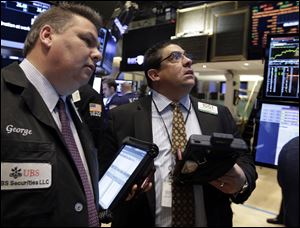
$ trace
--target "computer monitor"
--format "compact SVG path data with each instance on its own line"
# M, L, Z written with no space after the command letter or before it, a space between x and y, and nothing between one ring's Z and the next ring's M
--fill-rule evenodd
M250 26L248 39L249 43L248 48L248 59L262 59L264 56L264 48L266 47L267 39L267 34L276 34L299 33L299 1L252 1L250 5Z
M96 73L98 73L102 75L102 76L107 75L108 75L112 72L113 60L115 56L117 48L117 43L116 39L111 33L108 29L104 27L100 29L98 38L100 45L100 51L102 54L102 59L96 65Z
M101 93L101 86L102 78L100 77L94 77L93 84L92 86L94 90L98 92L100 95Z
M278 163L278 157L282 148L288 141L297 136L299 136L299 104L295 103L274 103L265 101L261 101L259 105L260 105L259 119L258 126L256 126L254 141L255 162L258 164L263 166L276 168Z
M264 74L263 89L263 98L266 99L278 100L287 101L299 101L299 34L274 34L268 36L266 54Z
M51 4L47 2L41 1L1 1L1 48L6 48L23 49L26 36L32 25L36 17L42 12L48 10L51 6Z
M119 94L123 93L122 92L121 88L123 83L125 83L125 82L130 84L132 86L132 90L135 91L136 91L136 83L133 82L135 81L129 80L115 80L115 81L117 84L117 93Z
M139 29L131 30L127 33L124 34L123 39L122 56L122 60L120 63L120 71L124 72L133 71L143 71L144 69L143 63L144 59L144 55L147 49L159 42L170 40L170 36L174 36L175 32L175 24L165 24L154 26Z
M1 55L1 68L5 67L13 63L14 62L19 62L19 63L21 62L21 58L20 58L16 56L5 56Z

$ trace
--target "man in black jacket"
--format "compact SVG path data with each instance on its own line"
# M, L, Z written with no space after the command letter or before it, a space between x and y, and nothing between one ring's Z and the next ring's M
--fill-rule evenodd
M215 132L232 134L236 137L240 136L234 121L228 109L223 106L217 106L201 102L195 98L189 96L189 92L194 85L194 74L191 67L192 62L181 47L175 44L166 42L155 45L146 52L144 61L145 73L149 86L152 90L152 94L127 105L122 105L110 111L109 128L104 137L100 167L102 167L101 174L110 163L112 158L126 136L132 136L142 140L156 143L161 151L154 162L156 171L152 181L155 184L153 188L136 199L122 205L115 211L112 226L171 226L172 220L170 199L171 192L166 190L165 185L172 178L171 173L174 167L174 160L178 159L177 155L171 154L172 109L170 105L173 102L179 102L184 116L187 138L192 134L210 135ZM257 177L253 160L249 153L238 156L236 163L226 174L219 178L203 185L194 185L195 207L195 221L194 226L232 226L232 211L230 206L231 202L242 203L248 198L255 187L255 181Z
M280 153L278 159L278 175L277 173L278 182L282 190L283 202L282 200L283 222L287 227L299 227L299 135L289 141L287 144L285 144Z
M95 69L95 63L101 59L101 54L98 49L98 31L101 25L101 18L98 13L86 6L64 2L39 15L27 36L24 47L24 54L25 58L20 64L15 63L6 67L1 70L1 226L22 226L26 227L63 226L99 226L98 209L98 182L99 178L97 154L87 127L82 121L74 105L67 97L80 87L88 82Z

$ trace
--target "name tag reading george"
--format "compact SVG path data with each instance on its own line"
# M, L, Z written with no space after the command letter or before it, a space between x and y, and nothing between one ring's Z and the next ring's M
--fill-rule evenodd
M48 163L21 163L5 162L1 162L1 190L7 190L30 189L40 189L49 188L52 183L52 165Z

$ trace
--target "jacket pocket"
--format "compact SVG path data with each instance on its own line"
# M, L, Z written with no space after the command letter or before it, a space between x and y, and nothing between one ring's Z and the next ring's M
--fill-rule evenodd
M30 223L43 225L43 221L47 221L46 217L51 216L54 211L56 203L56 195L55 191L56 187L56 163L55 146L53 143L45 142L23 142L11 140L2 140L1 145L1 174L6 173L6 176L1 175L1 224L10 226L14 225L19 226L30 225Z

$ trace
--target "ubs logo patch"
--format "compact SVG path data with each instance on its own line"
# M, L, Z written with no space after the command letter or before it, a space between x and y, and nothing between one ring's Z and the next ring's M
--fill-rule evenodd
M11 162L1 162L1 191L4 190L30 189L40 189L47 188L51 187L52 183L52 167L51 163L47 163L45 162L41 163Z
M15 168L11 169L11 174L10 172L9 176L15 178L13 179L17 179L17 178L22 176L21 169L22 168L18 169L18 167L13 167Z

